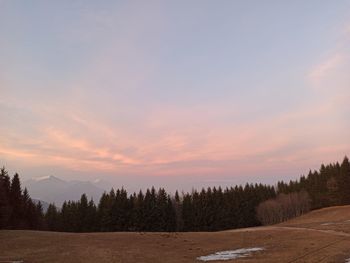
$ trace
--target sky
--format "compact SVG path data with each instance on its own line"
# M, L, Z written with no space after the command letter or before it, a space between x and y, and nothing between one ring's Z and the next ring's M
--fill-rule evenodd
M318 169L321 164L340 161L350 153L350 73L350 0L286 1L269 0L215 1L196 0L162 1L32 1L0 0L0 165L4 165L11 173L19 172L22 179L50 175L66 179L91 180L98 177L120 186L141 188L153 185L174 189L187 189L211 185L229 185L253 182L273 183L279 180L294 179L312 169Z

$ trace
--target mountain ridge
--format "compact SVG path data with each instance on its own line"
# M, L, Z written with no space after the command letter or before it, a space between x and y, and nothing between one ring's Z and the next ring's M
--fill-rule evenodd
M103 185L107 185L109 183L105 182L101 185L102 180L89 181L73 180L64 180L58 177L51 175L46 176L29 179L23 182L23 184L28 190L31 194L32 198L36 199L41 200L48 203L55 203L58 207L62 206L63 202L67 200L79 200L82 194L86 194L89 199L93 199L95 202L98 201L103 192L107 190Z

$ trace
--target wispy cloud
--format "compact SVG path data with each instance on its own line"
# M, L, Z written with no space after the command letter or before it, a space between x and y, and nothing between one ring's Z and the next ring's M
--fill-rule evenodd
M322 81L323 81L331 74L332 74L336 73L338 68L346 61L346 56L343 54L335 53L337 54L332 55L324 61L314 67L311 71L309 75L310 81L311 79L312 84L318 87Z
M28 167L63 167L69 170L103 172L118 174L156 175L249 174L275 173L313 163L335 155L340 158L350 150L347 136L350 89L350 54L349 45L350 27L346 27L330 49L323 49L324 45L317 46L321 52L296 62L290 57L308 53L308 49L299 52L284 39L278 45L251 28L252 32L239 38L243 29L230 17L216 25L210 34L204 29L199 38L190 29L186 33L188 21L194 27L213 26L212 12L205 12L198 17L188 14L189 21L183 20L181 28L168 17L179 18L173 8L157 7L147 4L140 6L126 4L118 8L86 10L67 27L62 21L55 30L55 39L46 39L28 56L18 57L0 53L11 63L0 72L0 119L0 159L24 163ZM292 52L280 60L265 62L266 54L275 58L280 56L275 50ZM290 68L279 69L274 65L286 63L284 59L290 59ZM308 43L310 39L298 31L299 43ZM310 59L314 62L312 67L302 72L293 69L310 64ZM276 37L282 30L266 25ZM264 67L256 67L260 58L264 63ZM289 100L289 94L295 95L295 101ZM284 80L276 81L282 72ZM45 55L37 56L45 51L39 48L47 48ZM60 51L65 59L60 60ZM207 66L203 61L211 61ZM266 49L271 43L271 50Z
M334 46L333 50L330 50L324 59L313 67L309 72L308 77L311 83L312 87L318 89L328 87L328 89L332 89L334 92L334 89L348 90L350 79L348 72L348 70L350 63L350 50L349 46L350 42L350 28L347 24L340 32L340 37L337 42Z

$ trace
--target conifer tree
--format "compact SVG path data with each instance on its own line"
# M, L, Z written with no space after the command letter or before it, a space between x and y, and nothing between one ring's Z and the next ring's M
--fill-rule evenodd
M51 231L56 231L60 230L59 221L59 216L56 205L54 204L50 204L45 215L45 218L46 228Z
M77 210L74 214L78 215L77 216L77 231L80 232L88 232L89 226L87 221L88 207L88 202L86 194L82 194L82 195L79 202L77 204Z
M350 203L350 163L348 157L345 157L340 167L339 186L341 194L341 204L345 205L349 205Z
M11 219L10 217L12 228L17 228L20 226L22 218L22 195L21 186L19 178L19 175L16 173L13 177L11 182L10 191L10 203L12 207Z
M143 192L140 190L135 200L134 209L134 230L140 231L144 231L146 229L146 225L144 220L146 212L145 204L144 199L145 198Z
M98 218L100 226L100 231L104 231L103 232L112 230L112 219L111 212L115 199L115 193L113 189L112 189L109 194L105 193L102 194L98 207Z
M6 172L3 167L0 173L0 229L3 229L8 227L9 220L11 212L10 206L8 192L9 194L9 189L7 189L7 186L5 180Z
M183 220L182 209L183 211L182 203L180 199L180 197L178 191L176 191L175 194L173 202L173 205L175 213L176 231L182 231L183 229Z
M86 231L91 232L97 231L98 229L98 224L97 209L92 199L91 199L88 204L87 212L86 217L86 222L87 226L86 227Z

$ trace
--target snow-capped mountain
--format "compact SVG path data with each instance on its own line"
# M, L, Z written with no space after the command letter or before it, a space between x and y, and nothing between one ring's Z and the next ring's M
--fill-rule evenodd
M80 181L76 180L72 181L66 181L61 179L54 176L46 176L28 180L24 182L24 186L28 189L30 195L33 199L37 199L42 200L49 203L54 203L58 206L61 206L65 200L79 200L82 194L85 193L89 199L92 198L95 202L98 202L100 197L105 190L110 190L106 188L109 184L103 181L97 180L93 182L87 181Z

